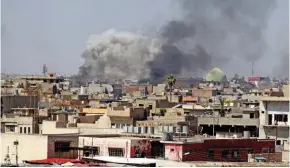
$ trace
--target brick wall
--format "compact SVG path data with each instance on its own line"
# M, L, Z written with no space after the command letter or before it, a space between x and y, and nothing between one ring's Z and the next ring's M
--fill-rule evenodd
M255 158L256 157L264 157L266 160L266 162L282 162L282 152L278 152L276 153L259 153L250 155L249 157Z

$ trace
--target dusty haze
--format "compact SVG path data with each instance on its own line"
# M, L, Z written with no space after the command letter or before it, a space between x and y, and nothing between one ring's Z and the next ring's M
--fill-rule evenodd
M227 63L232 59L238 59L246 63L257 62L264 56L268 46L265 36L267 29L269 19L276 6L275 1L271 0L242 0L238 1L228 0L183 0L178 2L182 12L182 19L169 21L157 32L155 37L147 37L143 35L126 32L119 32L113 29L105 32L99 35L92 35L87 42L87 49L83 54L84 64L80 67L79 76L82 80L91 78L110 79L136 79L149 78L152 80L159 80L170 74L185 76L200 76L215 66L235 69L235 64ZM285 44L276 51L282 54L276 56L281 63L282 71L288 71L289 63L284 61L289 56L288 47ZM285 33L289 36L288 29ZM249 67L244 68L249 70Z

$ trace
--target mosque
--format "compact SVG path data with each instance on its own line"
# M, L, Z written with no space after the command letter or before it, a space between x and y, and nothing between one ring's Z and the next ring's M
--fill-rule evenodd
M228 82L226 75L223 72L223 71L218 68L213 68L206 76L205 81L208 83L224 83Z

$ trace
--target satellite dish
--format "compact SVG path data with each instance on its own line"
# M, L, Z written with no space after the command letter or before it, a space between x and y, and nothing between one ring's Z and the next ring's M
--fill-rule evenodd
M106 85L106 88L109 93L113 92L113 87L110 85Z

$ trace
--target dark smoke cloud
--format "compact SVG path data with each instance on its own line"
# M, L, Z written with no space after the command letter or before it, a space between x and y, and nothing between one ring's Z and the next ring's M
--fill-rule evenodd
M271 0L183 0L179 2L183 14L183 19L170 21L162 27L161 32L154 40L143 36L129 33L117 32L105 33L90 41L90 46L84 54L85 64L81 67L80 76L92 76L102 78L110 78L115 79L132 78L139 79L148 77L153 80L158 80L163 78L169 74L188 76L200 75L215 66L230 66L235 67L235 65L226 65L229 60L236 57L246 62L257 61L262 57L267 46L265 42L265 34L269 17L275 6L275 1Z

